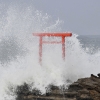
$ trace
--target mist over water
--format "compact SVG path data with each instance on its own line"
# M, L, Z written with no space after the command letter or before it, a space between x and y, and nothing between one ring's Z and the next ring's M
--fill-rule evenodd
M45 93L45 87L46 87L50 84L58 85L59 86L64 84L68 84L67 81L68 79L72 81L74 81L79 78L88 76L92 73L95 74L99 73L99 69L100 61L99 63L100 56L98 56L100 53L99 51L92 55L88 53L87 53L86 49L83 48L76 34L73 34L73 36L68 38L66 38L66 57L65 61L63 61L62 56L62 52L61 45L59 44L53 44L55 45L47 44L43 45L43 50L42 67L39 63L39 57L38 52L39 52L38 48L39 46L38 41L39 43L39 38L32 35L32 33L37 32L61 32L61 26L62 22L58 18L56 21L52 20L51 16L35 9L34 7L30 6L25 6L27 7L15 5L17 6L15 6L11 4L6 7L4 6L6 5L1 4L0 7L0 12L1 10L0 17L0 68L0 100L14 100L16 97L15 91L17 86L23 85L25 82L29 84L31 88L30 89L36 88L40 90L41 90L42 93ZM61 39L56 37L52 38L45 37L44 40L54 40L58 41Z

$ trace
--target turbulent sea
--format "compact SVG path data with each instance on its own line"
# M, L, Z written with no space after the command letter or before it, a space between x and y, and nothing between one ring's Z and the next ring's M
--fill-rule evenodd
M80 42L81 43L83 48L89 52L87 53L93 54L97 52L99 52L100 48L100 35L79 35L78 38Z
M65 85L70 84L66 81L69 79L73 81L77 80L79 78L86 77L90 76L90 73L95 74L99 73L100 69L100 36L93 35L78 35L73 33L72 37L67 37L66 40L66 57L65 62L62 58L62 53L61 44L47 44L43 45L43 50L42 65L40 65L38 51L39 53L39 38L32 35L32 33L39 32L61 32L63 31L61 27L62 21L58 19L54 21L51 16L50 16L46 13L44 13L35 9L34 7L26 5L25 6L16 4L14 7L13 3L9 5L0 4L0 57L0 100L15 100L16 98L16 94L15 92L17 88L17 86L23 85L25 83L29 84L30 88L30 91L35 88L39 89L42 93L45 93L45 89L48 85L53 84L58 86L63 85ZM52 38L45 37L44 40L48 40L52 41L53 40L60 41L61 39L56 37Z

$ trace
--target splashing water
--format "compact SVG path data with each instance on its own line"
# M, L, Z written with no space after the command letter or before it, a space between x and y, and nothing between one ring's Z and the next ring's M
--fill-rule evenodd
M61 56L61 45L57 44L52 45L50 44L43 45L43 59L42 66L39 64L38 59L38 38L32 36L33 31L34 32L58 32L62 31L60 26L62 22L59 19L54 23L51 18L48 14L45 14L40 11L36 10L32 7L28 7L24 8L11 5L5 9L1 6L0 11L1 9L0 18L0 63L1 61L0 68L0 100L13 100L17 97L14 93L14 89L15 91L16 87L21 85L26 82L30 85L32 90L34 87L38 89L43 93L45 93L45 86L46 88L49 84L60 85L67 84L66 80L69 79L73 81L81 77L89 76L91 73L96 74L97 74L100 68L99 67L100 64L99 59L97 56L99 53L92 55L88 54L83 50L81 45L78 39L77 40L77 35L73 34L74 35L70 38L66 38L66 58L64 62ZM59 40L61 39L55 37L54 39ZM13 90L8 88L13 87ZM49 39L47 37L43 39Z

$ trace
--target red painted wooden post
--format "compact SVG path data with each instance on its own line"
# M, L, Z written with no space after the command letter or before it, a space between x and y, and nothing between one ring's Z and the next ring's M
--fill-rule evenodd
M65 61L65 38L66 37L62 36L62 57Z
M39 45L39 61L41 64L42 58L42 36L40 36Z
M50 43L52 44L57 43L55 44L61 43L62 45L62 58L65 59L65 37L68 37L72 36L72 33L33 33L33 36L39 36L40 40L39 38L39 61L41 65L42 57L42 44L45 43ZM44 36L52 37L51 36L57 37L61 37L62 39L62 41L57 42L59 41L44 41L42 40Z

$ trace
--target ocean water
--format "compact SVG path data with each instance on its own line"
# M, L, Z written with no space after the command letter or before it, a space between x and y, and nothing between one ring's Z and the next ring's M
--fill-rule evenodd
M91 54L95 54L95 53L100 51L100 35L79 35L78 38L81 44L82 44L82 48L84 48L87 52Z
M89 77L91 73L95 74L99 73L100 67L100 49L99 51L100 45L100 36L84 36L86 35L82 36L73 33L72 37L70 37L66 38L66 55L65 62L62 58L62 53L61 44L47 44L43 45L43 50L42 65L40 65L38 51L39 53L39 38L32 35L32 33L39 32L62 32L61 26L62 22L60 19L58 19L54 21L51 16L38 10L31 6L26 5L24 6L19 5L21 6L11 4L7 6L8 5L1 4L0 7L0 60L0 100L15 100L16 98L16 94L15 92L17 88L17 86L23 85L25 83L29 84L31 90L35 88L39 89L42 93L45 93L45 88L49 85L51 84L59 86L61 85L65 85L70 84L66 81L68 80L75 81L79 78L85 77ZM58 41L62 39L55 37L51 38L45 37L44 40L50 40L50 41L54 40Z

